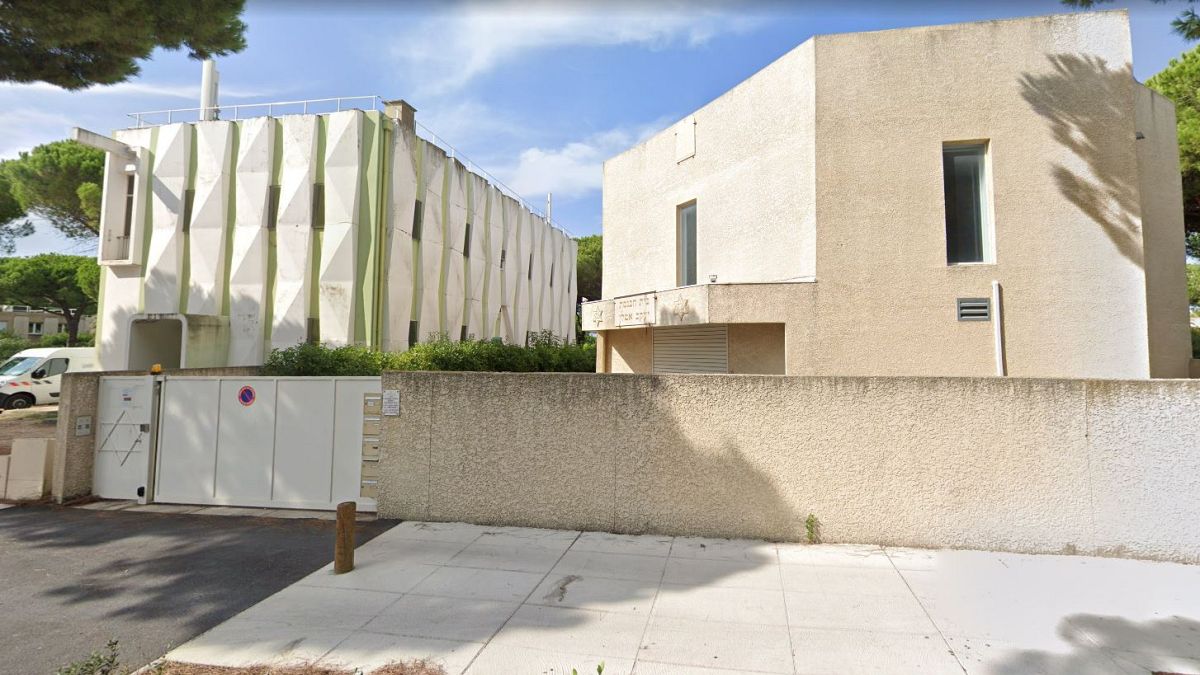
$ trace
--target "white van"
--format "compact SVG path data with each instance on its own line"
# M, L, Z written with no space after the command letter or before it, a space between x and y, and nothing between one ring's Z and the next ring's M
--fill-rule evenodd
M95 347L77 347L73 348L37 348L24 350L14 355L0 366L0 408L11 409L23 409L35 405L57 403L60 392L62 374L66 372L95 371L98 367Z

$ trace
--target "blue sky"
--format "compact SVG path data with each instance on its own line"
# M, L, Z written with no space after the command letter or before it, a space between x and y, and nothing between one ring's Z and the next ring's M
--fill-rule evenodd
M555 221L576 236L600 232L601 162L714 98L813 35L1056 13L1069 10L1056 0L857 2L850 0L777 3L658 2L630 3L538 3L516 0L408 4L377 2L249 2L246 12L248 49L220 60L222 104L368 95L407 99L418 108L417 120L539 206L553 190ZM118 85L70 94L47 85L0 84L0 158L64 136L76 125L104 132L130 125L126 112L197 106L200 65L181 52L160 51L143 64L140 78ZM1189 47L1168 25L1183 4L1130 0L1135 76L1144 81ZM19 242L18 255L52 251L90 253L95 247L64 239L41 225L37 234Z

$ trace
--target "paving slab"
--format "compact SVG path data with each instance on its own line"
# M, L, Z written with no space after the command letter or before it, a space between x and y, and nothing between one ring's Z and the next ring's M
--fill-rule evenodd
M442 664L450 675L591 674L602 660L607 673L726 675L752 673L1041 673L1047 675L1110 673L1148 675L1153 671L1200 673L1200 566L1127 560L835 545L776 544L762 541L642 536L407 521L358 548L356 570L335 576L328 565L167 656L184 661L206 658L265 663L308 661L367 669L394 659L425 659Z

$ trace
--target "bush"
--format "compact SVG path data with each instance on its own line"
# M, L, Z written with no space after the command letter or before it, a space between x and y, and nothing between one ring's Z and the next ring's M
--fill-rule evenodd
M44 336L33 346L42 347L67 347L68 335L65 331ZM95 336L91 333L78 333L75 347L89 347L94 346Z
M1193 358L1200 359L1200 327L1192 327L1191 330L1192 354Z
M545 372L595 372L595 344L569 344L546 332L532 337L528 346L506 344L499 340L453 342L443 336L428 342L415 345L407 351L399 353L382 353L355 346L334 347L312 344L304 344L285 349L272 350L264 366L264 374L278 376L376 376L385 370L424 371Z

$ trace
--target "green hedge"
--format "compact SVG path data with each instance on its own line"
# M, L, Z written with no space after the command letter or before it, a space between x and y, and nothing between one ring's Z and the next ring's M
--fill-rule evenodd
M455 342L442 338L416 345L405 352L395 353L379 352L356 346L332 347L315 344L302 344L290 348L273 350L264 365L264 374L276 376L378 376L385 370L421 371L556 372L595 372L595 343L577 344L563 342L547 332L533 338L529 347L506 344L498 340Z
M1192 327L1191 330L1192 354L1194 359L1200 359L1200 327Z
M49 347L65 347L67 343L67 333L58 333L47 335L38 340L30 340L5 332L0 332L0 361L6 360L13 355L26 349ZM89 333L80 333L77 337L77 347L87 347L94 346L94 335Z

